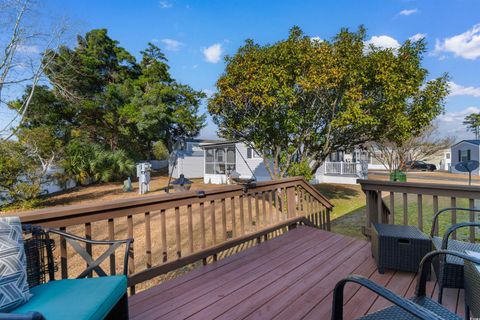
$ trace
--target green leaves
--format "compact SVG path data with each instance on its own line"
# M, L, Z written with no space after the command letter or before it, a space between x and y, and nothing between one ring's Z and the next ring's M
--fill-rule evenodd
M430 124L443 110L443 101L447 94L446 83L447 75L426 83L427 71L421 67L422 54L426 51L424 41L413 42L408 41L397 50L365 47L366 32L362 26L355 32L343 29L329 41L314 41L305 35L298 27L293 27L287 39L270 45L259 45L250 40L234 55L227 58L225 72L217 82L217 93L209 101L209 110L218 126L220 134L229 139L244 141L259 150L264 150L272 177L279 177L285 175L293 163L310 162L313 173L329 154L340 149L348 149L371 140L394 139L401 142Z

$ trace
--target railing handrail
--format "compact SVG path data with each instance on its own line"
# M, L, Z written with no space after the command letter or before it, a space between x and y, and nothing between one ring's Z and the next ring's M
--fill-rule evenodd
M357 183L359 183L363 190L380 191L417 194L444 196L450 197L452 196L475 199L480 197L480 186L457 185L453 184L447 184L408 182L397 182L378 180L357 179Z
M64 226L66 221L75 224L80 223L75 218L81 219L89 216L95 219L89 219L90 222L105 219L105 217L112 218L111 214L115 212L117 217L131 215L136 213L164 209L168 209L187 204L194 204L239 195L244 193L244 185L228 185L220 187L204 190L195 190L179 193L155 195L115 200L103 201L90 204L74 205L52 208L47 208L24 212L16 213L24 223L28 223L55 226L58 224ZM258 182L253 186L248 189L247 193L253 193L265 191L274 188L282 188L299 185L308 190L311 195L328 209L332 209L333 207L329 200L313 187L302 177L290 177L285 179Z

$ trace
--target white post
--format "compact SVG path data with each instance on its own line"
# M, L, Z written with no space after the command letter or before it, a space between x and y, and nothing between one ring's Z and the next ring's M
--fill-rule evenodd
M343 175L343 161L341 161L340 164L340 175Z

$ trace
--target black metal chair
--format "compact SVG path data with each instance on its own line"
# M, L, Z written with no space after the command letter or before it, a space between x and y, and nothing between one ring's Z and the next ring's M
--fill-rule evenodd
M462 252L468 250L480 252L480 244L473 243L457 240L450 239L451 234L459 229L467 227L480 227L480 223L468 222L459 223L452 226L446 231L443 237L435 236L435 229L440 215L445 212L454 210L459 211L476 212L480 212L480 209L468 208L446 208L437 212L433 218L430 236L432 240L433 250L448 250ZM442 304L443 290L445 288L464 288L464 260L454 256L442 256L433 260L433 268L435 272L439 286L438 297L438 301Z
M27 280L30 288L55 280L55 273L58 269L54 259L55 241L49 237L52 233L64 238L83 259L87 264L86 269L77 276L76 279L91 277L94 271L99 277L108 276L106 272L99 265L113 254L120 246L125 245L123 264L123 275L127 276L128 270L128 261L131 250L133 239L99 241L84 238L55 229L41 227L23 224L22 228L24 232L24 244L27 266ZM124 295L110 311L105 319L128 319L128 296L126 291ZM43 320L44 318L42 314L38 312L29 312L25 314L0 313L0 320L7 319L32 320ZM95 260L80 243L91 245L107 246L107 249Z
M480 260L455 251L440 250L430 252L422 259L419 269L419 276L416 289L415 296L409 299L401 297L389 290L364 277L352 275L338 282L333 292L332 320L343 320L343 294L345 285L350 282L356 283L367 288L382 297L393 303L394 305L373 313L364 316L358 319L367 319L371 320L375 319L387 319L391 320L400 319L420 319L424 320L449 319L453 319L457 320L462 318L426 296L426 284L432 259L440 255L451 255L461 259L467 260L480 265Z

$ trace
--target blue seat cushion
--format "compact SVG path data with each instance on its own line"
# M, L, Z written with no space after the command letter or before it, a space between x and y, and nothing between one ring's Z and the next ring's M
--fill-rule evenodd
M66 319L86 319L90 320L103 319L121 298L126 293L127 285L127 278L124 276L111 276L107 277L103 277L79 279L68 279L53 281L31 288L30 291L33 295L28 302L11 312L17 314L25 313L31 311L35 311L40 312L47 320Z

